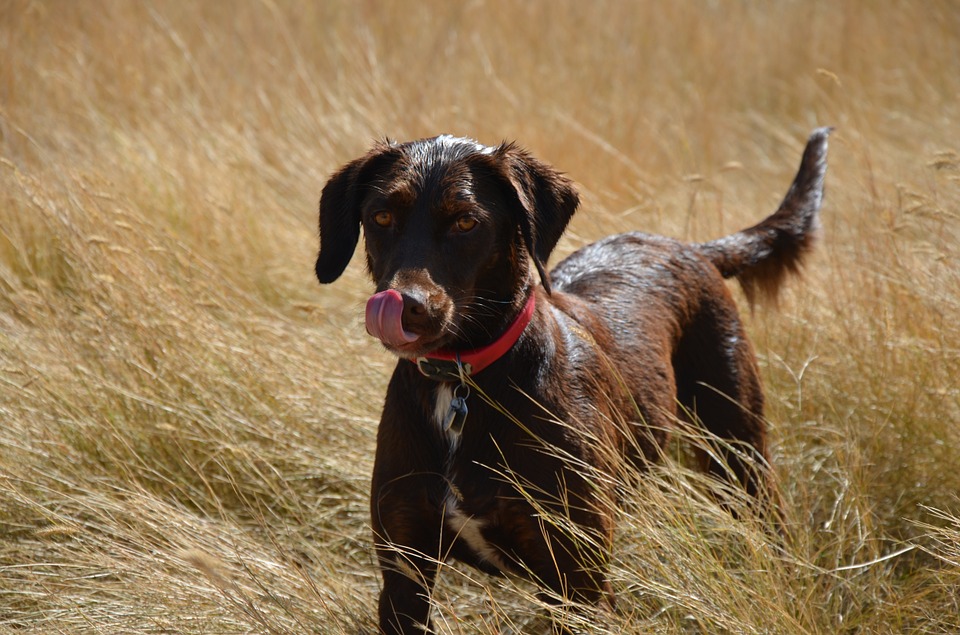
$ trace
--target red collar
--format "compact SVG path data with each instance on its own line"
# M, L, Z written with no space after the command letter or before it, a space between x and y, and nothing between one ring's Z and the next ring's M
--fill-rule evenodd
M476 375L502 357L517 341L530 322L535 308L535 292L531 294L523 309L514 321L499 338L487 346L467 351L459 352L446 349L440 349L411 361L415 363L422 374L437 381L453 381L462 379L460 372L461 367L465 376Z

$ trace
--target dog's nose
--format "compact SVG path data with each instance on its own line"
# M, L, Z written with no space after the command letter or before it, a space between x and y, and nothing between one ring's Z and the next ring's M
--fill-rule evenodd
M426 299L421 293L416 290L402 292L401 296L403 300L403 310L402 319L404 327L409 331L420 334L424 333L425 329L430 321L430 312L426 304Z

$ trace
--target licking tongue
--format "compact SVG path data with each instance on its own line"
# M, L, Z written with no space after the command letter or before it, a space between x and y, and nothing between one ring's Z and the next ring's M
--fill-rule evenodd
M398 291L391 289L372 295L368 300L365 313L366 329L369 334L379 339L386 345L396 347L416 341L420 336L404 329L402 325L403 299Z

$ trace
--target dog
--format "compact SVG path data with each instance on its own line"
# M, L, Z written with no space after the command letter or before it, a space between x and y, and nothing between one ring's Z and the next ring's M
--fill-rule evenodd
M752 305L757 293L774 297L786 278L797 271L814 244L822 198L829 127L811 134L795 179L777 212L750 228L710 242L694 244L637 232L610 236L572 253L547 273L546 262L580 203L571 180L513 143L490 146L448 135L402 143L383 141L335 173L322 190L319 213L320 248L314 271L321 283L333 283L349 264L363 230L367 269L377 289L365 306L366 330L399 358L388 387L378 433L371 496L372 527L383 582L378 611L382 633L430 632L430 594L441 562L453 557L488 572L529 575L554 599L612 606L613 592L603 573L612 543L617 474L624 459L641 466L657 459L672 427L683 421L701 426L720 441L702 456L706 471L736 481L759 502L773 493L761 385L755 358L725 278L738 279ZM576 531L543 520L549 513L566 520Z

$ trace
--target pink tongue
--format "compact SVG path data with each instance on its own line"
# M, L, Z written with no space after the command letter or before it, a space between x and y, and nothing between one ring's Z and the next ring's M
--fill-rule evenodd
M390 289L376 294L370 297L366 306L365 316L367 332L389 346L398 346L416 341L420 336L405 330L402 325L403 301L402 296L396 290Z

